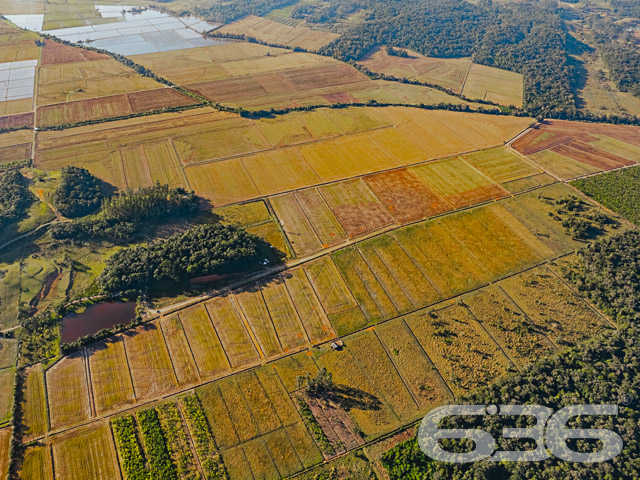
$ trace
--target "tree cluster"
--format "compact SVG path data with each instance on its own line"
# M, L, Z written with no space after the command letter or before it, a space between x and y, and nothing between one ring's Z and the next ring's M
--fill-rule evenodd
M101 204L103 197L101 181L90 173L84 168L72 166L62 167L61 180L59 186L55 191L52 198L52 203L59 212L66 217L73 218L84 216L97 209Z
M152 225L173 218L186 216L195 213L198 209L198 197L192 192L188 192L181 188L173 188L158 183L153 186L140 188L136 190L129 190L105 199L99 213L94 217L54 225L50 231L52 237L57 240L71 240L75 241L94 240L106 240L116 243L124 243L134 241L144 225Z
M165 240L158 241L145 246L138 246L121 250L109 259L105 268L98 278L98 282L103 290L108 293L126 292L145 290L164 290L185 286L191 278L210 275L238 273L254 268L259 265L258 239L240 228L232 225L226 226L217 223L200 225L192 227L185 232L174 235Z
M10 170L12 171L0 172L0 228L16 221L26 214L27 210L31 206L35 199L28 187L28 181L18 170Z

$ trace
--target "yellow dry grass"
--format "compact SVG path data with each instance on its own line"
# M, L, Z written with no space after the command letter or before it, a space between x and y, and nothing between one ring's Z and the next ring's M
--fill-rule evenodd
M66 426L86 420L91 416L91 409L85 365L85 359L83 353L78 353L63 358L47 371L46 378L47 395L52 428Z
M134 391L122 337L114 337L90 347L88 351L90 373L96 411L99 415L135 402Z

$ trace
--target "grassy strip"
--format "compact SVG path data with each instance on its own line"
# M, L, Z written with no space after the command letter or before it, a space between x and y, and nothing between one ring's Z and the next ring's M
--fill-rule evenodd
M177 471L178 478L186 480L195 480L201 478L197 471L194 457L189 445L189 441L181 418L179 412L175 403L169 403L158 407L157 408L158 417L163 430L169 452Z
M298 398L297 401L300 413L307 427L312 434L316 442L324 454L332 456L335 452L335 451L313 414L307 403L302 398Z
M156 480L177 480L176 471L172 463L157 413L155 409L150 409L136 413L149 465L149 478Z
M147 480L147 474L140 444L137 437L134 419L131 415L112 420L111 423L122 468L123 473L126 480Z
M224 466L223 462L203 411L199 399L194 394L180 399L180 405L195 444L196 452L200 460L206 479L211 480L215 480L228 479L228 475Z

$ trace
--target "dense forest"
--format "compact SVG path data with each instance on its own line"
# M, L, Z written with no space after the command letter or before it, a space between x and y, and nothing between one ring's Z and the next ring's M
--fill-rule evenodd
M145 226L165 222L170 219L179 218L193 214L198 210L199 198L192 192L188 192L181 188L171 188L167 185L155 184L154 186L125 191L104 200L100 212L94 217L77 220L73 222L55 224L50 231L52 237L57 240L83 241L88 240L105 240L117 243L124 243L134 241Z
M557 116L572 116L575 112L575 104L572 92L573 70L567 55L567 34L556 3L544 0L529 0L505 5L482 2L477 5L459 0L436 0L428 2L413 0L402 2L379 2L372 0L368 4L369 19L349 29L338 39L321 50L325 54L347 61L359 60L376 45L388 44L413 50L425 55L440 57L452 57L471 56L475 62L522 73L525 78L525 106L532 114L553 114Z
M4 172L0 172L0 228L18 220L24 215L35 199L28 187L28 181L17 169Z
M261 259L259 255L259 239L238 227L215 223L196 226L184 232L145 246L138 246L121 250L109 259L105 268L97 280L105 292L110 293L139 290L164 290L186 285L189 279L202 276L238 273L257 267Z
M640 423L640 400L636 394L640 389L640 344L637 339L640 332L640 233L632 231L596 243L582 250L569 276L581 291L618 321L621 329L613 333L543 360L522 375L510 376L459 400L465 404L540 404L556 410L566 405L611 403L620 405L620 415L600 418L584 416L569 423L571 427L611 429L622 437L624 444L622 453L610 461L599 463L569 463L553 458L536 462L497 462L485 461L461 464L442 463L429 459L419 448L415 438L401 444L385 454L382 461L392 479L491 479L530 478L549 479L564 478L597 479L638 478L640 474L640 443L636 434ZM533 442L501 438L500 432L503 427L525 427L533 425L530 417L500 417L488 415L475 418L475 423L461 417L449 420L449 428L473 427L489 431L496 439L498 449L515 450L535 447ZM575 441L569 444L573 450L584 452L599 450L598 444L590 441ZM444 447L461 453L473 449L467 440L457 442L449 441Z
M74 218L86 215L97 209L100 205L103 198L101 181L88 172L85 168L69 166L62 168L60 184L53 194L52 203L59 212L66 217L70 218Z
M296 0L226 0L228 1L212 2L210 5L194 7L193 13L209 21L220 23L228 23L239 18L250 14L259 16L264 15L274 9L280 8L292 4Z
M611 5L613 8L615 13L621 16L627 17L631 17L640 18L640 3L636 0L611 0Z

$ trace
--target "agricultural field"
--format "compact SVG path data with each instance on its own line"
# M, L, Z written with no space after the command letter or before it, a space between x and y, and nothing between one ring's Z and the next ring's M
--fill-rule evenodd
M556 178L565 180L635 164L640 161L640 140L638 127L591 124L553 120L537 126L525 135L519 138L512 144L513 148Z
M214 33L241 35L252 37L267 43L280 45L290 47L299 47L306 50L315 51L339 37L339 35L334 33L318 30L313 30L305 26L300 24L293 26L287 25L265 18L250 15L246 17L217 29Z
M204 108L178 113L171 113L114 122L104 125L80 127L61 131L38 132L35 165L46 170L61 168L74 158L95 175L118 188L133 188L164 180L173 186L186 186L208 199L217 207L310 186L344 179L467 151L491 147L504 142L529 125L528 119L390 107L371 109L363 108L296 113L272 119L250 120ZM273 134L278 124L288 129L298 121L309 126L292 143L307 142L296 146L285 146ZM420 136L415 135L414 127L423 129ZM428 130L419 125L432 125Z
M476 107L474 103L464 102L455 96L427 87L372 80L346 64L324 56L249 43L231 43L184 51L134 55L133 60L169 80L212 100L223 104L252 110L327 105L339 103L365 103L372 100L382 103L416 104L463 103ZM335 35L322 31L311 30L304 27L291 27L259 17L249 17L223 27L219 31L233 34L253 32L259 37L253 26L245 29L244 25L257 24L261 32L271 37L275 31L292 31L293 39L286 34L282 42L306 44L311 50Z
M635 224L640 224L640 167L630 167L630 168L598 175L574 181L572 185L599 203L614 211Z
M473 100L481 100L505 105L522 106L523 98L523 76L517 73L473 63L467 58L448 59L426 57L415 52L407 51L408 57L392 56L388 55L385 48L379 47L359 63L372 71L398 78L404 78L440 86Z

